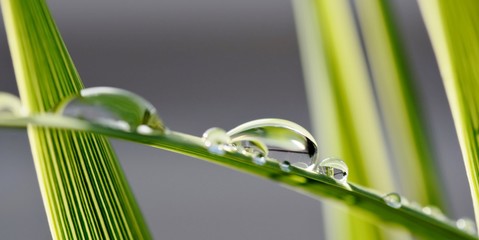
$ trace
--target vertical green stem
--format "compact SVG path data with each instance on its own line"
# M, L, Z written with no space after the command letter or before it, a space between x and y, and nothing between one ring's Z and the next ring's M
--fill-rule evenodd
M369 59L374 82L377 90L379 102L385 124L385 129L388 135L389 141L397 168L400 172L399 176L403 194L423 204L432 204L443 207L443 202L439 190L440 185L438 172L435 167L431 147L428 141L425 129L425 123L422 118L413 84L413 77L407 65L392 11L386 0L361 0L356 3L366 48Z
M450 0L419 0L421 9L433 46L446 90L461 148L468 178L475 211L476 223L479 218L479 141L478 137L479 121L479 72L478 68L479 62L479 1L473 0L454 1Z
M37 175L51 231L54 239L151 239L149 232L119 164L109 143L105 138L94 134L29 126L28 132ZM26 109L31 113L45 112L49 110L65 97L77 93L83 87L76 70L59 34L44 0L1 0L3 14L20 94Z
M348 0L299 0L293 1L295 12L303 67L309 103L316 135L319 139L321 154L325 156L335 156L343 158L350 168L349 180L386 192L395 189L388 161L385 144L371 86L367 72L367 68L360 47L360 42L354 25L352 13ZM359 236L364 239L372 239L391 238L393 233L380 231L376 222L372 221L366 222L356 217L344 214L335 209L325 208L328 239L354 239Z

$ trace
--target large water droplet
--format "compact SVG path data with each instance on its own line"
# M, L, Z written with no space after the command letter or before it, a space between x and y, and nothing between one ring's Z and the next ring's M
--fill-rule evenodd
M97 123L102 124L108 127L129 131L136 131L141 126L147 126L155 131L164 132L165 128L153 105L140 96L125 90L109 87L95 87L81 90L80 94L67 99L56 108L56 112L65 116L77 118ZM141 132L144 132L144 128L140 128Z
M202 138L205 145L208 149L209 152L219 155L223 155L225 152L225 146L228 146L230 143L230 139L229 137L223 129L214 127L209 129L205 131Z
M9 93L4 92L0 92L0 115L3 116L16 115L20 115L22 111L22 105L20 99L16 96Z
M340 159L336 158L326 158L314 166L313 171L323 174L335 179L336 180L342 182L346 182L347 180L348 172L348 168L345 162Z
M474 221L470 219L466 218L461 218L456 221L456 225L458 228L471 234L476 234L477 230L476 229L476 225Z
M298 162L303 162L309 165L313 163L317 154L317 146L316 142L309 132L299 125L290 121L279 119L259 119L242 124L226 133L231 137L233 142L247 148L249 146L244 146L245 143L249 144L258 145L257 149L269 158L277 159L281 161L285 160L289 162L293 165Z
M387 205L393 208L400 208L402 205L402 201L401 196L397 193L392 192L384 196L383 199Z

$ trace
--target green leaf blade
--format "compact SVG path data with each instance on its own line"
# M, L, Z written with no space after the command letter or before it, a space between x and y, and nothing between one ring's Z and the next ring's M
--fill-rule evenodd
M108 142L104 137L92 134L30 126L28 130L35 166L51 232L54 239L73 239L77 238L94 239L151 239L150 234L116 157ZM1 4L18 85L23 104L29 113L38 113L48 111L66 97L75 94L83 87L78 74L60 36L47 7L45 1L13 0L2 0Z
M382 191L394 191L395 187L387 157L387 152L380 126L379 116L377 112L372 89L367 72L367 68L361 51L359 39L354 24L349 2L341 0L337 1L306 0L293 2L295 11L303 69L315 136L320 140L320 153L325 157L333 156L342 158L348 165L351 170L351 180L360 184L378 189ZM391 239L391 233L377 227L381 224L354 216L350 218L340 210L325 208L327 221L326 231L329 232L328 239L353 239L357 236L362 236L369 239ZM338 225L345 231L336 230ZM382 169L373 173L371 169Z
M53 115L40 115L31 117L17 118L0 118L0 126L23 127L30 124L53 128L67 129L98 134L139 143L193 157L249 174L277 182L290 189L320 200L331 200L336 203L347 206L355 210L354 213L371 219L375 221L384 221L407 228L412 232L431 239L477 239L477 237L459 229L448 220L439 219L407 204L403 204L400 208L394 208L387 205L383 199L383 195L367 188L351 183L345 184L337 182L331 178L305 169L292 167L290 172L283 172L278 162L269 158L264 165L256 165L251 157L235 152L227 152L223 155L217 155L209 152L201 138L174 131L160 135L151 135L114 129L85 121Z
M428 30L436 56L453 117L463 157L475 212L476 224L479 217L479 140L477 136L479 125L479 98L477 93L479 88L479 72L477 68L479 61L479 30L476 25L479 20L479 2L472 0L466 0L459 3L454 1L423 0L419 1L422 14Z
M400 172L399 177L402 193L410 198L423 204L432 204L444 209L443 197L440 190L442 186L434 159L432 148L426 130L426 120L422 116L416 91L413 81L415 80L409 68L401 41L391 4L384 0L366 0L364 1L357 1L356 5L372 74L372 78L377 91L379 105L385 125L385 131L389 140L395 166Z

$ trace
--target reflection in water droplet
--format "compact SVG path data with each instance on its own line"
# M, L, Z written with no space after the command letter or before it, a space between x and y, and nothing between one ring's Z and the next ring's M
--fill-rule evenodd
M230 139L226 133L223 129L214 127L209 129L205 131L202 138L205 145L208 149L208 151L214 154L220 155L224 155L225 151L224 147L230 144Z
M277 159L281 161L286 160L292 164L299 162L303 162L309 165L315 160L317 153L317 145L314 139L309 132L297 124L286 120L278 119L260 119L245 123L231 130L227 133L231 138L233 142L247 148L244 144L261 145L256 148L269 158Z
M140 96L125 90L109 87L95 87L81 90L80 94L67 99L56 108L56 112L65 116L77 118L105 125L105 126L126 131L144 131L144 128L137 129L141 126L145 125L158 132L163 133L165 128L153 105Z
M456 225L458 228L471 234L475 234L477 233L476 226L475 222L473 220L466 218L461 218L456 221Z
M268 149L263 143L258 141L254 139L242 139L242 141L234 141L232 145L235 146L237 151L244 155L252 158L254 163L261 166L265 164L266 162L266 157L268 154Z
M258 165L264 165L266 162L266 157L268 153L268 150L266 146L261 142L254 139L248 139L244 138L240 141L233 141L231 145L236 147L236 151L246 156L248 156L252 158L254 163Z
M268 154L268 149L266 145L259 141L254 139L242 139L241 141L233 140L232 141L233 145L237 147L238 151L245 155L252 156L257 155L259 154L263 156L267 156Z
M402 205L402 201L401 196L397 193L392 192L384 196L383 199L387 205L393 208L400 208Z
M291 164L287 161L282 161L284 162L280 163L280 167L282 171L286 172L290 172L291 170L290 168Z
M13 115L13 116L17 115L21 115L22 109L22 105L20 99L16 96L9 93L4 92L0 92L0 116L9 116Z
M346 182L347 180L348 172L348 168L345 162L340 159L336 158L326 158L314 166L313 171L323 174L335 179L336 180L342 182Z

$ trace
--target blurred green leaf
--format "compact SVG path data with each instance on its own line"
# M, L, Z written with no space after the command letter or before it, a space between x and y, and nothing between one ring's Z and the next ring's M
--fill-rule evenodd
M433 46L446 90L460 144L472 196L476 219L476 224L479 217L479 143L477 135L479 127L479 73L478 69L479 59L479 30L478 26L479 18L479 1L473 0L456 1L446 0L419 0L421 9Z

